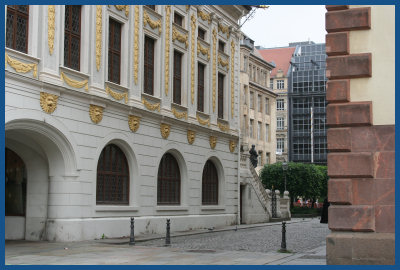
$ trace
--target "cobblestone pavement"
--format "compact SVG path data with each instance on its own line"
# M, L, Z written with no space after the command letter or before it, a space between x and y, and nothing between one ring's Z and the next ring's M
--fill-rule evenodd
M282 236L282 227L280 223L273 225L234 231L212 232L195 235L175 237L171 239L171 247L180 249L191 250L202 250L206 251L219 250L262 252L276 251L280 249ZM327 224L321 224L319 218L312 218L314 219L298 220L299 222L288 223L286 226L286 237L287 249L293 252L304 252L318 247L324 244L326 237L330 231ZM164 246L165 239L160 239L137 243L137 245L152 246Z

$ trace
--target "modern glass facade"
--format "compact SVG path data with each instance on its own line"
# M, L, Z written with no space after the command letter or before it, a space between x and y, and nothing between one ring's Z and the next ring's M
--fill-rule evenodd
M322 164L326 164L327 160L326 118L326 61L325 44L316 44L313 42L300 42L298 43L289 43L290 47L296 47L294 54L291 60L291 73L289 77L291 86L289 90L289 150L289 160L295 162Z

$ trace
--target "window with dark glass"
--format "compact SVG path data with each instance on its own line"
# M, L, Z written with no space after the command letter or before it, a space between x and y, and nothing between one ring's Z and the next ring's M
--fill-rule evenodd
M26 168L24 163L22 159L13 151L5 147L5 216L25 216L26 212L26 196L27 174Z
M145 38L144 49L144 93L151 95L154 95L154 51L155 41L152 39L146 36Z
M170 153L166 153L162 158L159 167L158 171L157 192L157 205L180 205L180 194L181 184L180 171L178 163L174 156Z
M120 84L120 74L121 52L121 24L114 20L110 19L109 22L109 38L108 61L108 80L115 83Z
M205 36L206 32L205 30L199 27L198 30L198 37L203 40L205 40Z
M6 47L25 53L29 52L28 51L28 37L29 15L29 5L8 5L7 8L6 31Z
M218 45L218 49L220 52L224 52L225 50L225 43L223 41L219 40Z
M173 84L173 102L177 104L181 104L181 95L182 75L182 54L177 51L174 51L174 65Z
M217 205L218 203L218 175L217 170L213 162L209 160L208 160L205 165L203 170L202 179L202 204L205 205Z
M205 65L198 63L198 75L197 100L197 110L201 112L204 112L204 78L205 72L204 74L205 69Z
M155 7L157 6L153 5L146 5L146 6L155 11Z
M179 15L181 14L175 13L174 14L174 23L182 27L183 27L183 16Z
M223 103L224 97L224 75L220 73L218 73L218 118L223 119L224 117L224 101Z
M77 70L80 70L80 48L81 26L81 6L73 5L66 5L65 8L65 20L64 43L64 66Z
M100 155L97 167L97 178L96 201L97 204L118 204L125 205L129 204L129 169L126 157L122 150L114 144L108 144L102 151Z

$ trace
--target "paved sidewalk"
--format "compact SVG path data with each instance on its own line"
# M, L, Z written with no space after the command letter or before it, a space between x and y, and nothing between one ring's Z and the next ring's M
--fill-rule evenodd
M325 242L323 241L319 247L314 249L295 253L280 253L276 251L262 252L237 251L227 250L201 249L195 249L155 246L145 246L141 245L141 241L160 238L164 236L158 235L136 236L137 245L133 246L128 245L128 239L108 239L67 243L53 242L5 241L5 263L13 265L27 264L52 265L115 265L119 264L124 265L265 265L263 264L276 265L280 264L287 265L321 265L326 264L325 255ZM279 226L281 223L266 223L268 224L246 225L238 226L238 230L266 226ZM173 236L182 236L208 232L208 230L202 230L193 232L182 232L174 233ZM230 226L225 228L215 229L214 231L236 230L236 226ZM307 222L307 220L295 219L287 223Z

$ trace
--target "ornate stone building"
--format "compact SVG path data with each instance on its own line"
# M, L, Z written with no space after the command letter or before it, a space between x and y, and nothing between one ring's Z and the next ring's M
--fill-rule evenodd
M120 5L74 6L33 5L29 6L6 6L5 91L5 112L6 196L5 239L12 239L72 241L98 238L104 235L108 237L129 236L129 218L135 216L135 233L165 233L165 218L172 218L172 231L236 224L240 213L239 186L239 102L240 34L237 21L251 9L247 6L198 6L186 5L124 6Z

